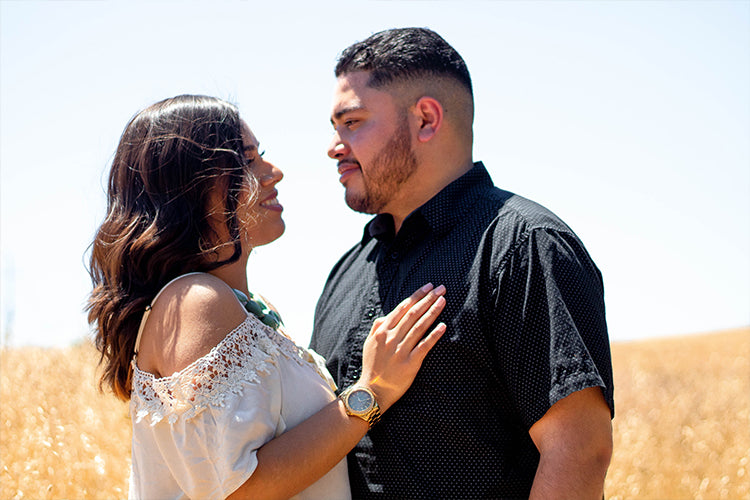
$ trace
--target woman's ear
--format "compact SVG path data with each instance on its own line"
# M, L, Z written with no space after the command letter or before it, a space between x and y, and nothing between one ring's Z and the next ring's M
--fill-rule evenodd
M442 106L438 100L432 97L424 96L418 100L414 107L414 112L419 124L419 128L417 138L420 142L427 142L433 138L442 125L444 116L444 111Z

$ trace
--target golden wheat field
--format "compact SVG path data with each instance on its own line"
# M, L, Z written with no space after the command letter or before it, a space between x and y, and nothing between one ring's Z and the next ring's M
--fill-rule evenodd
M606 484L607 499L643 498L648 499L750 499L750 328L710 334L612 345L617 413L614 423L615 451ZM0 499L106 499L127 497L130 431L126 405L112 396L99 394L95 386L97 354L89 344L63 349L20 348L0 350Z

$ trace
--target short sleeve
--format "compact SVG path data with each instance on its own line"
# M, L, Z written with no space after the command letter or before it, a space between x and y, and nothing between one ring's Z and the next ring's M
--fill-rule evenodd
M605 316L601 275L578 238L573 233L538 227L530 231L513 252L509 260L499 274L494 317L495 345L499 366L517 409L519 418L527 429L540 419L553 404L574 392L590 387L601 387L612 412L614 408L612 388L611 358Z
M131 401L131 415L133 419L133 469L132 480L136 498L163 497L158 493L180 491L188 498L225 498L247 480L257 467L257 450L285 429L281 411L281 367L284 357L275 345L263 339L253 338L247 322L240 329L229 336L208 355L185 371L165 379L146 379L142 372L136 375L136 383L141 383L145 389L135 392Z
M232 395L226 399L223 406L209 408L195 417L192 421L180 421L179 425L173 424L168 446L173 444L180 454L168 462L173 476L189 498L224 498L233 492L251 476L257 466L257 450L274 437L280 422L280 383L278 369L275 365L269 365L267 373L263 375L257 383L242 384L242 392Z

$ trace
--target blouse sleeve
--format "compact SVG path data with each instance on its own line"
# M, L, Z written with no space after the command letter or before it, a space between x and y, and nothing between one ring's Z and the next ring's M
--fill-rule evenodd
M251 476L257 466L257 450L275 436L280 418L280 397L279 374L276 365L271 365L268 373L264 375L258 383L243 384L242 393L232 395L226 399L223 406L209 407L191 420L181 420L171 426L171 432L164 439L164 448L173 447L175 454L167 460L173 476L187 496L191 498L224 498L233 492Z
M151 487L168 475L188 498L226 498L251 476L257 466L257 450L283 430L281 411L281 383L278 355L273 354L274 345L258 346L256 338L230 334L211 353L189 368L165 379L156 379L134 391L133 406L133 465L140 491L146 499Z

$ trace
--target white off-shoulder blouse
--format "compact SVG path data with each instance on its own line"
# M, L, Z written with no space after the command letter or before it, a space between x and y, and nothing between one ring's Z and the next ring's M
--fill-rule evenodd
M318 354L300 347L250 314L247 318L207 354L184 369L168 377L158 378L134 366L133 385L130 407L133 428L132 449L132 466L129 495L131 499L218 499L227 497L251 476L257 465L256 451L265 443L305 420L335 398L333 382ZM298 499L351 499L345 458L326 475L293 498Z

